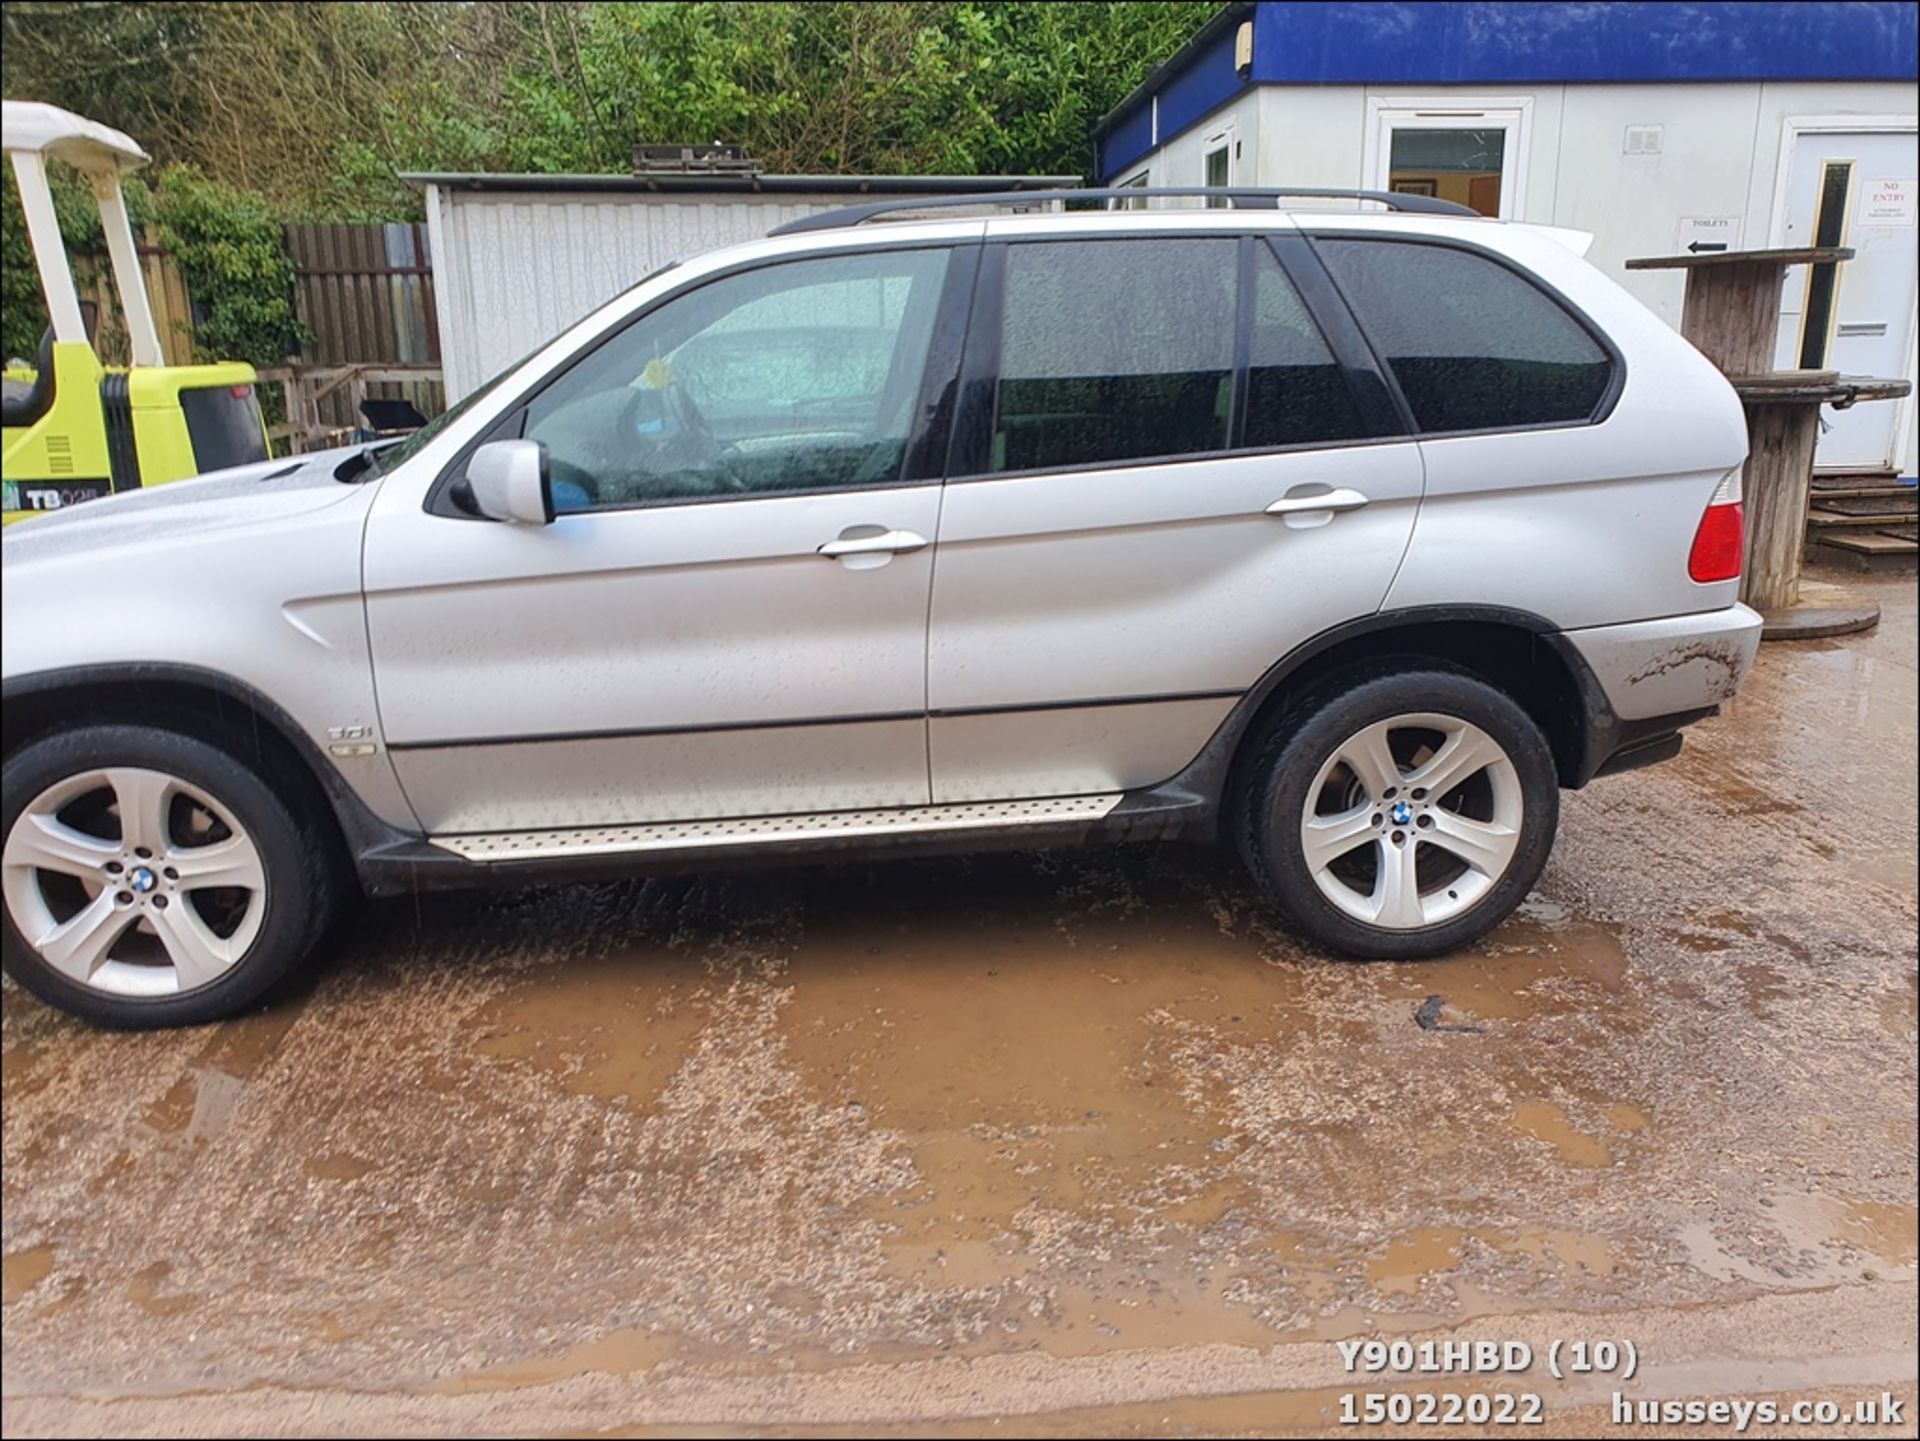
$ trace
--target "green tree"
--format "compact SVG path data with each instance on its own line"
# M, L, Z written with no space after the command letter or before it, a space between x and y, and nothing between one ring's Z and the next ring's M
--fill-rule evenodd
M162 162L190 162L213 180L261 194L288 216L399 217L417 213L418 198L396 180L407 169L625 172L636 142L724 140L742 144L771 171L861 173L1090 172L1092 123L1219 8L1212 0L1047 3L1043 0L825 0L606 4L567 0L511 0L507 3L58 3L54 0L10 0L0 7L0 74L9 97L48 99L130 132Z

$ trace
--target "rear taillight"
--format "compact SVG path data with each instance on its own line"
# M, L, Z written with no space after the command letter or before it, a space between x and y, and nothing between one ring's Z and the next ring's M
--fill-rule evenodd
M1741 575L1744 543L1744 528L1741 498L1740 474L1737 470L1728 473L1716 489L1699 523L1689 555L1688 572L1693 582L1706 583L1736 579Z

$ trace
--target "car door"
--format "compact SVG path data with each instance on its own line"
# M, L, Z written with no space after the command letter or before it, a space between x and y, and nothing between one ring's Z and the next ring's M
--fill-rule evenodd
M1189 226L1187 232L1075 239L1015 225L985 251L939 538L929 649L930 749L935 802L1106 793L1147 787L1170 778L1192 760L1237 700L1284 654L1322 630L1378 609L1407 545L1422 490L1421 459L1354 325L1297 235L1245 236ZM1281 251L1307 275L1291 279Z
M771 815L926 803L925 632L945 430L936 401L950 389L975 249L905 245L771 262L725 274L671 295L578 357L488 434L530 437L545 446L557 515L548 526L492 523L461 513L451 471L421 513L375 515L366 543L367 608L383 729L399 780L429 834Z

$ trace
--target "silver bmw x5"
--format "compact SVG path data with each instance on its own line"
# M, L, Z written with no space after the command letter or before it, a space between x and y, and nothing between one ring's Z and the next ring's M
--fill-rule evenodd
M5 969L38 996L106 1025L204 1022L251 1003L302 963L330 910L354 893L866 852L1182 837L1230 842L1297 930L1332 955L1405 958L1447 952L1496 926L1529 891L1553 844L1560 790L1667 756L1740 682L1757 648L1759 618L1737 602L1745 425L1732 389L1687 343L1581 257L1584 236L1470 217L1439 201L1379 195L1351 209L1278 208L1276 192L1218 194L1242 207L886 220L887 205L822 216L651 276L403 442L270 462L83 506L9 529L4 542Z

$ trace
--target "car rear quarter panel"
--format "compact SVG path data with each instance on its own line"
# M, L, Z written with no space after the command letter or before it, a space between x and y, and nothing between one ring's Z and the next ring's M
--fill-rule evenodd
M1618 285L1549 235L1529 228L1480 222L1347 216L1338 221L1302 220L1302 229L1429 235L1495 251L1545 282L1610 338L1624 360L1624 384L1611 411L1599 423L1436 438L1422 441L1426 488L1409 552L1387 600L1387 609L1470 604L1508 606L1542 615L1564 629L1723 609L1737 602L1738 581L1698 584L1687 575L1687 556L1700 518L1720 481L1743 463L1747 446L1744 413L1730 385L1704 357Z

